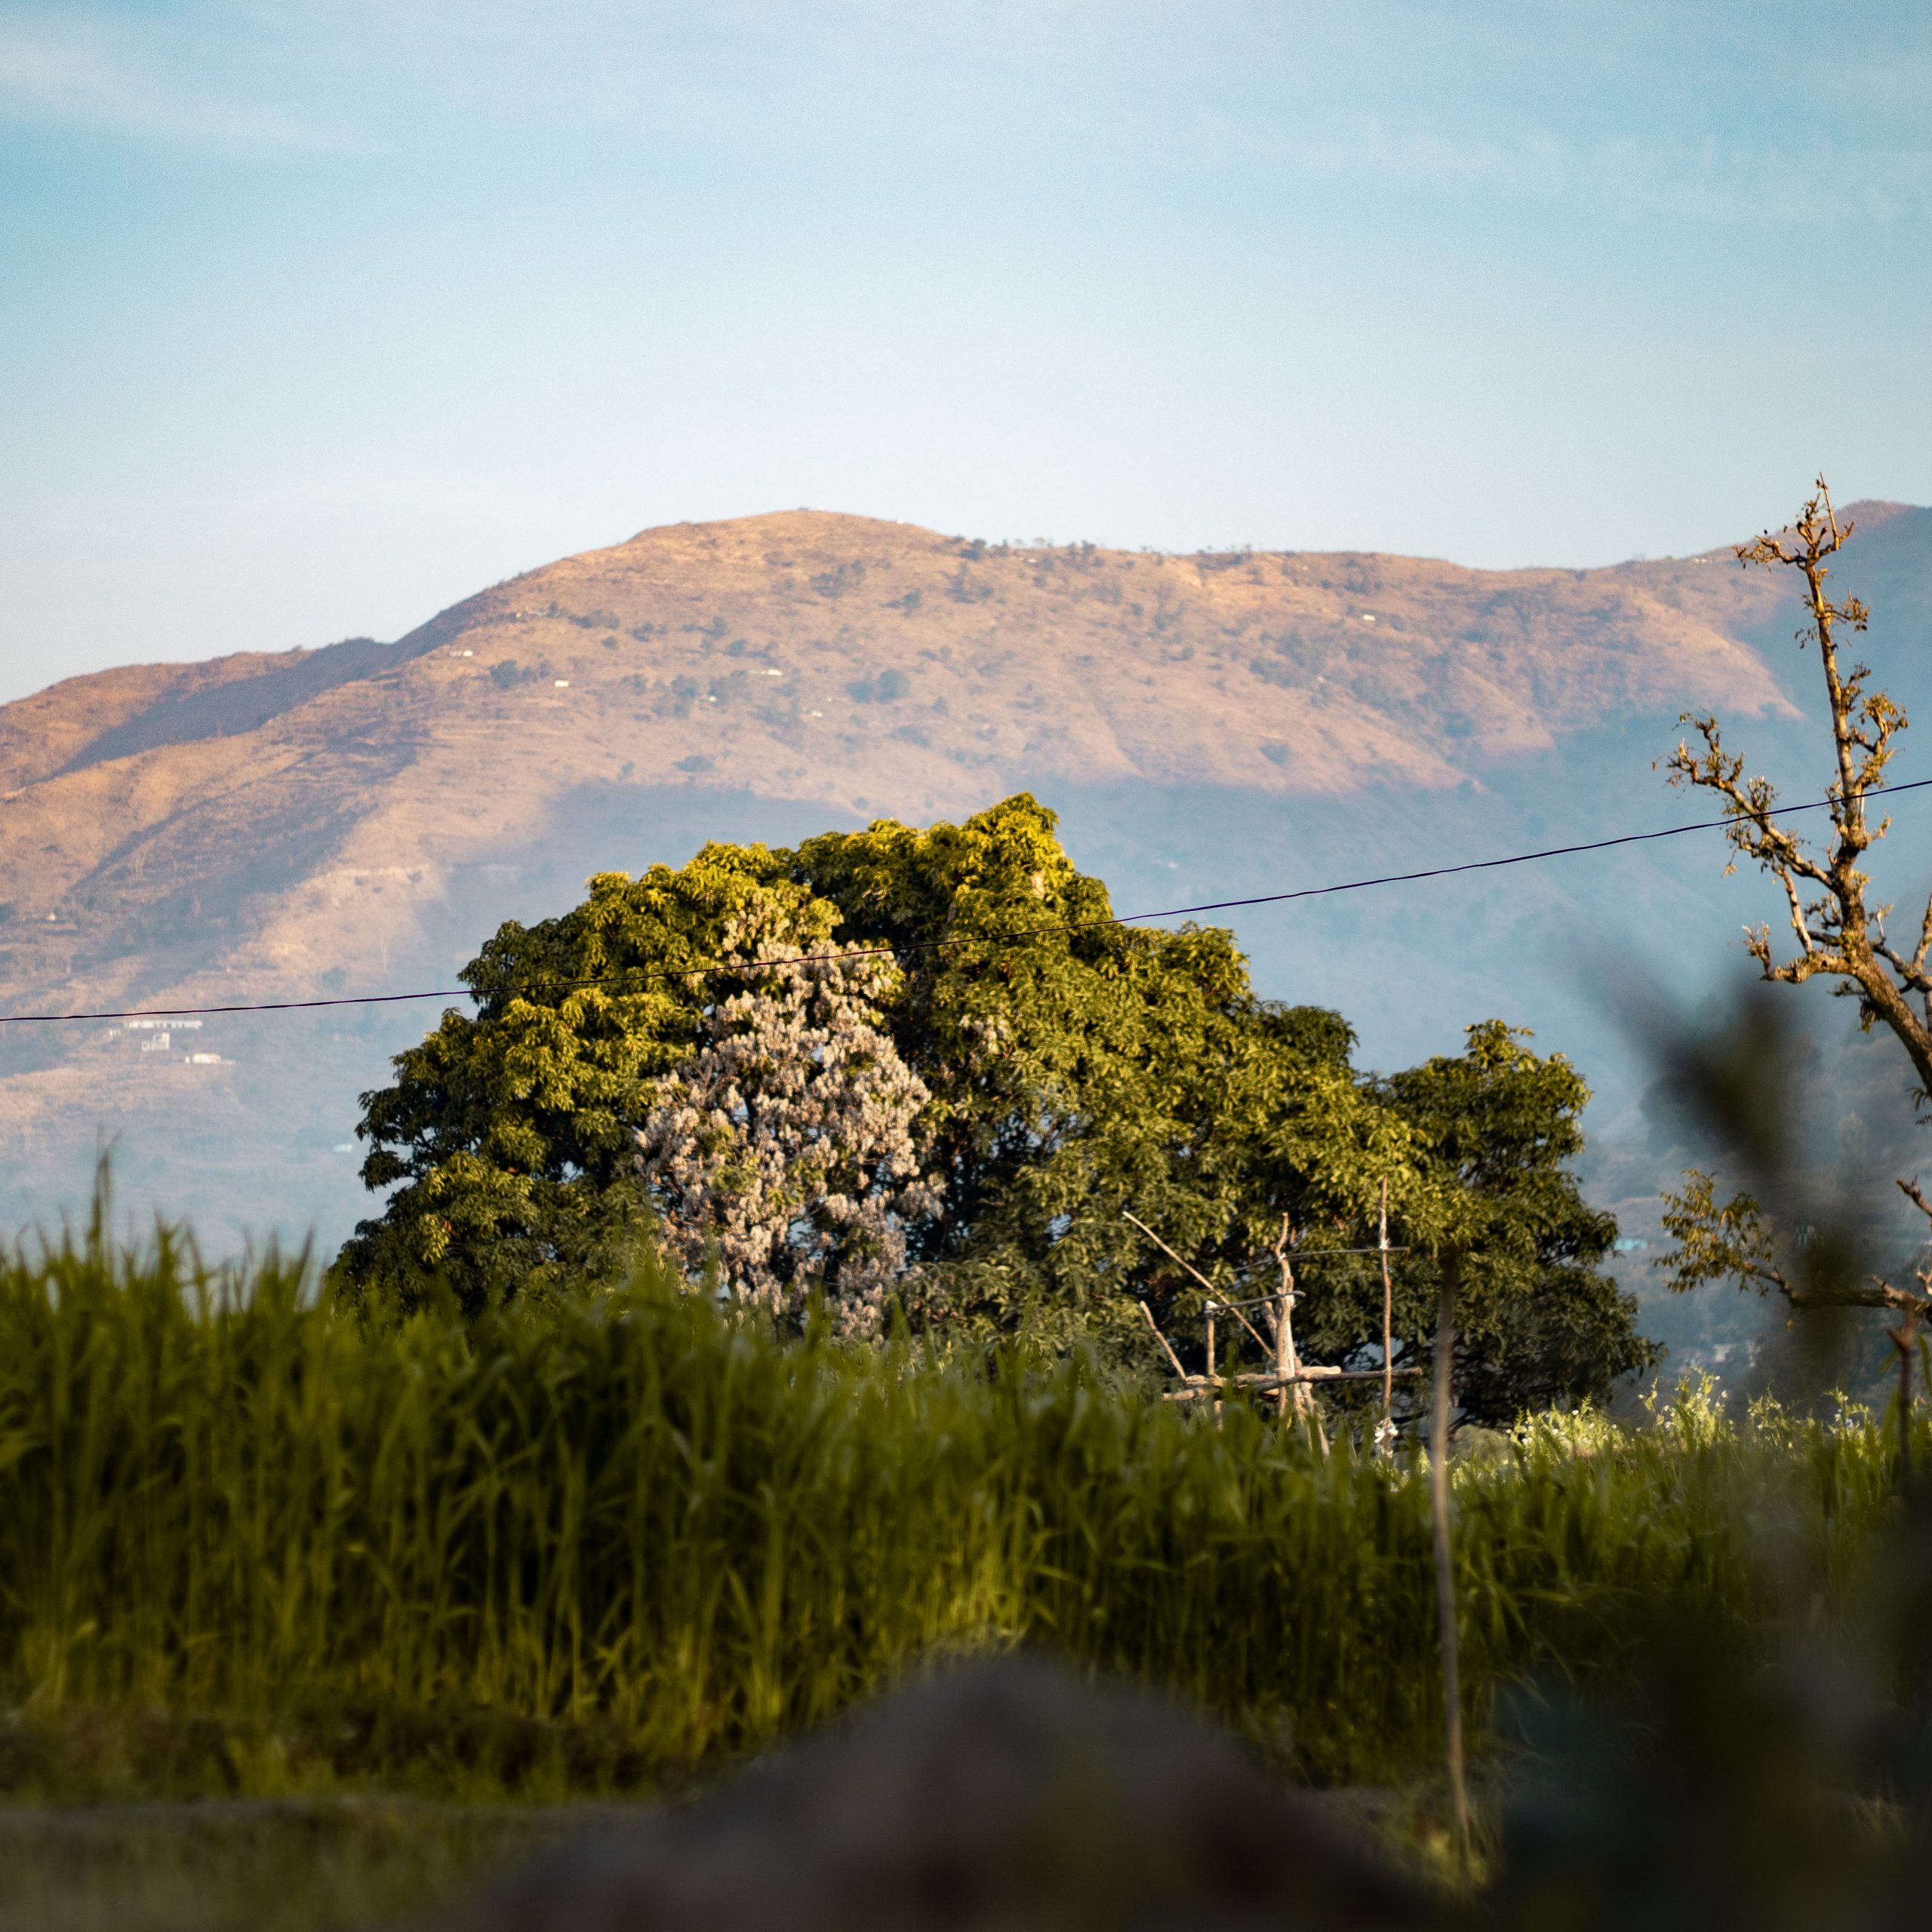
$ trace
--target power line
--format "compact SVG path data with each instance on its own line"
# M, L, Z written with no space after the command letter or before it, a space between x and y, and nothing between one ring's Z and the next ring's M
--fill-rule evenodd
M1241 898L1084 920L1056 921L1035 927L974 933L948 939L784 958L705 961L684 968L628 968L608 974L540 982L546 991L567 991L629 980L657 981L876 957L897 957L983 943L1020 944L1054 934L1270 905L1450 876L1667 839L1697 832L1730 827L1749 817L1769 822L1774 814L1734 813L1721 818L1480 860ZM309 999L238 1003L165 1009L147 1008L0 1016L0 1026L146 1018L171 1019L297 1011L480 997L472 988L463 987L374 995L344 995ZM1788 816L1829 808L1838 801L1828 798L1777 808L1777 814ZM1870 795L1898 794L1932 787L1930 778L1878 788Z

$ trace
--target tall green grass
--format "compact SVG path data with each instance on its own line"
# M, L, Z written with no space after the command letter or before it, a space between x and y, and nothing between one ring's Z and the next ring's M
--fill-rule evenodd
M380 1773L448 1782L491 1737L490 1777L512 1784L544 1737L579 1740L565 1783L645 1783L712 1763L821 1718L937 1654L1032 1642L1169 1687L1233 1721L1322 1780L1391 1780L1432 1761L1440 1723L1426 1490L1418 1471L1337 1454L1324 1463L1257 1415L1211 1417L1112 1388L1088 1364L932 1367L906 1352L856 1355L825 1340L781 1343L653 1279L623 1295L466 1323L448 1313L369 1328L305 1298L297 1270L269 1263L242 1280L208 1275L166 1234L143 1252L112 1251L97 1235L0 1271L0 1690L18 1740L58 1721L204 1723L256 1741L223 1774L250 1789ZM1693 1399L1637 1434L1551 1422L1521 1430L1506 1455L1457 1472L1465 1669L1478 1732L1502 1687L1535 1674L1614 1666L1660 1600L1689 1604L1757 1643L1783 1614L1771 1529L1839 1596L1890 1503L1887 1444L1869 1423L1732 1430Z

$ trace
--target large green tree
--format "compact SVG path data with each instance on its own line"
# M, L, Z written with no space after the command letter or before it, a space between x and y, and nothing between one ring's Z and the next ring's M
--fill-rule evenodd
M1363 1370L1381 1364L1385 1284L1380 1257L1383 1186L1389 1208L1388 1318L1398 1370L1429 1366L1444 1248L1462 1251L1454 1388L1463 1417L1493 1426L1531 1408L1607 1397L1620 1380L1656 1365L1660 1352L1636 1331L1637 1305L1602 1270L1617 1226L1584 1201L1571 1164L1581 1152L1587 1086L1562 1055L1537 1056L1518 1032L1494 1020L1470 1026L1465 1051L1385 1078L1360 1075L1349 1063L1352 1038L1337 1015L1257 1004L1247 1025L1249 1050L1195 1137L1178 1144L1163 1235L1192 1267L1152 1266L1168 1325L1195 1333L1211 1298L1236 1303L1279 1292L1284 1259L1295 1294L1295 1343L1303 1359ZM1265 1301L1253 1314L1258 1335L1222 1318L1222 1333L1272 1353L1275 1339ZM1426 1384L1404 1379L1395 1390L1398 1417L1422 1407Z
M1570 1165L1585 1146L1580 1120L1589 1090L1563 1055L1537 1056L1518 1032L1494 1020L1470 1026L1463 1054L1436 1057L1381 1083L1390 1103L1414 1128L1426 1149L1423 1168L1456 1206L1455 1238L1463 1252L1459 1291L1455 1389L1464 1416L1494 1426L1524 1411L1608 1392L1617 1380L1657 1366L1661 1352L1635 1330L1635 1299L1621 1292L1601 1267L1617 1236L1614 1218L1587 1205ZM1406 1294L1404 1334L1422 1333L1435 1308L1439 1281L1434 1255L1413 1253L1399 1277Z
M1544 1398L1592 1394L1647 1358L1626 1302L1593 1270L1609 1225L1583 1210L1564 1164L1578 1147L1582 1086L1561 1060L1538 1060L1499 1027L1479 1032L1468 1054L1380 1082L1353 1069L1352 1033L1338 1015L1257 999L1229 933L1117 924L1103 884L1072 866L1046 809L1021 795L955 826L879 823L783 850L710 845L682 869L599 876L582 905L536 928L506 925L464 974L477 1000L398 1060L394 1084L365 1097L365 1179L394 1192L344 1249L336 1272L346 1295L408 1298L439 1274L469 1303L615 1276L648 1236L665 1094L688 1084L727 1008L740 1013L771 974L760 957L877 949L894 964L875 979L875 1023L924 1095L913 1131L921 1211L906 1217L900 1305L926 1333L975 1340L1021 1331L1049 1346L1084 1334L1124 1351L1152 1350L1142 1300L1184 1349L1196 1347L1203 1287L1126 1217L1131 1213L1228 1296L1263 1292L1278 1278L1278 1250L1358 1244L1387 1189L1398 1231L1417 1250L1466 1221L1496 1254L1473 1272L1465 1374L1486 1416L1518 1388ZM1355 1361L1380 1347L1380 1280L1349 1261L1300 1270L1303 1353ZM839 1217L801 1195L796 1208L816 1265L835 1281ZM1432 1289L1420 1253L1402 1257L1398 1280L1407 1337ZM651 1173L640 1169L637 1134L654 1118ZM752 1106L740 1096L730 1133L751 1133ZM686 1195L677 1205L688 1251L694 1209Z

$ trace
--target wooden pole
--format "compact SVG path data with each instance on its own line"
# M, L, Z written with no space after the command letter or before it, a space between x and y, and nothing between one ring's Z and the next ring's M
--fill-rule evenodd
M1168 1357L1176 1373L1184 1382L1189 1380L1184 1368L1158 1326L1145 1299L1138 1303L1158 1343Z
M1122 1217L1137 1229L1198 1283L1212 1299L1217 1295L1215 1284L1131 1212L1124 1212ZM1269 1345L1241 1312L1243 1304L1238 1301L1211 1300L1211 1306L1232 1312L1255 1340L1257 1345L1266 1352Z
M1329 1455L1329 1445L1317 1402L1306 1383L1294 1339L1292 1318L1296 1296L1290 1217L1284 1215L1281 1235L1275 1250L1281 1276L1275 1327L1277 1374L1282 1385L1278 1399L1278 1413L1285 1424L1291 1395L1294 1414L1325 1460Z
M1205 1303L1206 1349L1206 1372L1209 1382L1216 1385L1217 1392L1214 1400L1214 1414L1217 1425L1223 1413L1217 1375L1215 1317L1217 1304L1211 1298Z
M1123 1218L1136 1228L1196 1281L1208 1294L1211 1324L1213 1309L1223 1309L1233 1314L1238 1322L1247 1331L1265 1353L1269 1346L1242 1312L1242 1303L1219 1300L1214 1284L1177 1253L1131 1212L1123 1211Z
M1430 1469L1431 1497L1445 1727L1445 1755L1460 1863L1465 1881L1469 1872L1471 1828L1466 1780L1460 1681L1458 1624L1453 1559L1449 1463L1455 1300L1462 1258L1460 1251L1451 1246L1441 1255L1438 1314L1435 1348Z
M1263 1394L1278 1387L1278 1379L1272 1374L1220 1376L1211 1383L1205 1376L1186 1377L1183 1388L1162 1393L1163 1401L1187 1401L1211 1397L1219 1404L1223 1391L1231 1387ZM1380 1369L1353 1371L1318 1365L1303 1367L1295 1380L1312 1385L1380 1380ZM1395 1371L1401 1377L1416 1376L1429 1372L1420 1367L1408 1367Z
M1897 1481L1901 1489L1909 1484L1914 1471L1911 1438L1912 1407L1912 1367L1915 1352L1919 1318L1916 1310L1908 1309L1903 1315L1899 1328L1887 1331L1900 1355Z
M1386 1175L1381 1180L1378 1247L1380 1251L1383 1291L1382 1335L1383 1358L1383 1420L1386 1428L1392 1427L1392 1293L1388 1235L1388 1184Z
M1279 1290L1275 1316L1275 1369L1281 1383L1278 1391L1278 1415L1285 1424L1291 1401L1291 1380L1297 1371L1292 1336L1293 1274L1288 1254L1290 1221L1285 1214L1275 1252L1279 1271ZM1297 1415L1300 1413L1301 1395L1298 1385L1294 1385L1294 1399Z

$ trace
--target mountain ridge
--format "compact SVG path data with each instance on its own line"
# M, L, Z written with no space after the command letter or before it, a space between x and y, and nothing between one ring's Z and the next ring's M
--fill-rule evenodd
M1439 799L1429 818L1501 837L1516 773L1584 767L1582 748L1695 707L1793 728L1808 700L1791 663L1767 657L1797 620L1788 586L1716 552L1586 570L1486 571L1367 552L1161 553L989 544L880 519L786 510L752 518L664 526L540 567L458 601L398 640L88 674L0 709L0 1001L6 1011L198 1004L441 984L497 920L568 904L586 873L675 858L712 826L772 825L774 838L871 816L955 817L1023 787L1067 805L1070 842L1115 837L1134 798L1198 796L1221 825L1170 828L1176 857L1146 861L1220 878L1244 814L1306 823L1310 848L1376 868L1379 800ZM275 1107L294 1106L309 1138L344 1128L345 1097L380 1078L383 1055L431 1015L405 1010L374 1032L305 1036L313 1071L294 1100L266 1057L131 1056L130 1038L0 1030L0 1139L39 1204L97 1120L137 1123L185 1109L222 1171L238 1174L275 1137ZM1917 612L1932 601L1932 512L1869 506L1869 558ZM278 1157L267 1164L299 1195L308 1183Z

